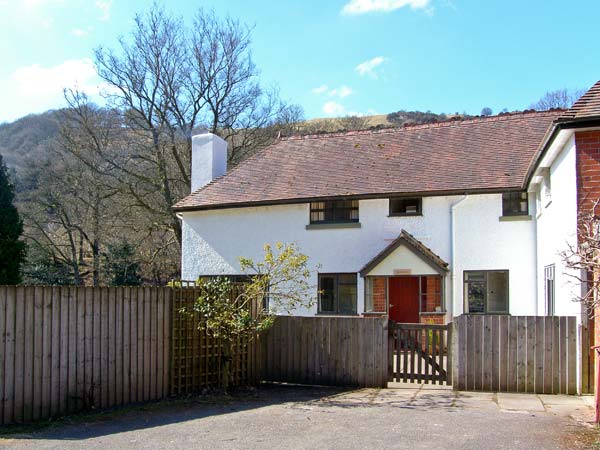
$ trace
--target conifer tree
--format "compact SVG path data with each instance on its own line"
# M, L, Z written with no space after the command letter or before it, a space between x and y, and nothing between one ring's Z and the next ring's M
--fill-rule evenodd
M13 204L14 198L14 189L8 177L8 172L0 154L0 285L12 285L20 283L21 279L20 272L21 265L25 256L25 243L19 239L23 231L23 225L16 208Z

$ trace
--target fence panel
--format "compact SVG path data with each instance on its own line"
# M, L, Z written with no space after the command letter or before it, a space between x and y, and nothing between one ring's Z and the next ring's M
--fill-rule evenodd
M491 316L463 315L454 319L454 350L453 357L456 358L453 385L457 390L473 390L554 394L577 394L576 368L577 364L577 326L575 317L511 316Z
M192 313L194 303L199 293L192 283L185 283L181 286L173 289L172 316L172 363L170 372L171 386L171 394L176 395L185 395L195 393L206 387L219 385L221 381L221 368L220 359L222 352L222 341L199 331L199 327L203 319L198 313ZM238 339L234 344L230 372L231 385L248 385L257 384L260 380L257 361L259 357L257 340ZM251 306L253 317L259 312L255 304ZM232 296L236 295L234 290Z
M387 318L346 318L278 316L273 327L261 337L261 348L266 357L262 360L263 366L263 380L274 382L288 382L305 384L372 387L385 387L387 383L388 356L387 345Z
M170 377L164 375L164 367L170 367L170 333L163 333L159 340L154 333L145 332L143 323L156 324L170 321L172 289L168 288L144 288L148 305L139 321L136 314L143 311L131 308L141 288L43 287L0 286L0 394L0 424L21 423L58 416L94 407L109 407L142 400L134 394L136 372L133 368L140 349L145 348L144 359L153 354L153 365L138 368L139 377L157 389L147 391L144 401L160 399L170 392ZM137 338L139 346L132 345ZM160 377L158 368L163 370Z

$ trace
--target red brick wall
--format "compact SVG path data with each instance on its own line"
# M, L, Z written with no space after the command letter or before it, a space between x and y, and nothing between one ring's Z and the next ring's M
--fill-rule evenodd
M387 287L387 279L384 277L374 277L372 282L373 284L373 291L372 295L373 301L373 312L381 312L385 313L387 310L387 297L386 293Z
M422 291L425 301L424 307L424 311L429 312L436 312L436 307L441 307L441 277L433 276L427 276L422 286Z
M600 131L575 132L576 152L577 194L578 214L590 212L596 200L600 198ZM600 308L597 307L592 318L588 324L590 333L590 345L600 345ZM595 359L593 350L589 360L592 365ZM597 207L595 212L600 214L600 208ZM593 368L591 373L594 373Z
M435 324L444 325L445 323L445 315L443 314L433 314L421 313L420 318L420 323L427 324Z
M596 200L600 198L600 131L587 131L585 132L576 132L575 137L576 144L577 188L578 212L586 212L590 210Z

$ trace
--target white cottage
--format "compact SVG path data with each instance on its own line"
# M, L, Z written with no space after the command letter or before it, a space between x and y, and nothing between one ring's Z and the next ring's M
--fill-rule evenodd
M600 196L600 149L600 81L570 110L534 111L390 129L292 137L282 139L227 172L227 144L217 136L206 134L193 136L192 193L174 206L183 223L182 278L192 280L202 276L240 274L238 256L261 259L264 243L295 242L320 270L314 281L319 302L311 309L296 312L302 315L386 315L399 322L443 323L460 314L563 315L582 316L582 307L575 301L580 289L564 266L559 253L577 240L577 215Z

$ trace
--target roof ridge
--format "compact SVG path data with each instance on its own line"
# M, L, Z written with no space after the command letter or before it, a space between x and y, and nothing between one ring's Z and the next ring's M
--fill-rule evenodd
M478 116L461 119L450 119L438 122L422 124L406 124L399 126L392 126L384 128L379 128L363 130L336 131L332 132L313 133L292 135L284 137L280 137L278 141L288 141L312 139L326 138L331 137L356 136L394 133L404 131L410 131L423 129L447 127L470 124L476 124L486 122L494 122L504 120L509 120L531 115L537 115L541 116L552 115L558 115L567 111L559 108L554 108L549 110L539 111L531 109L520 111L502 113L491 116Z

